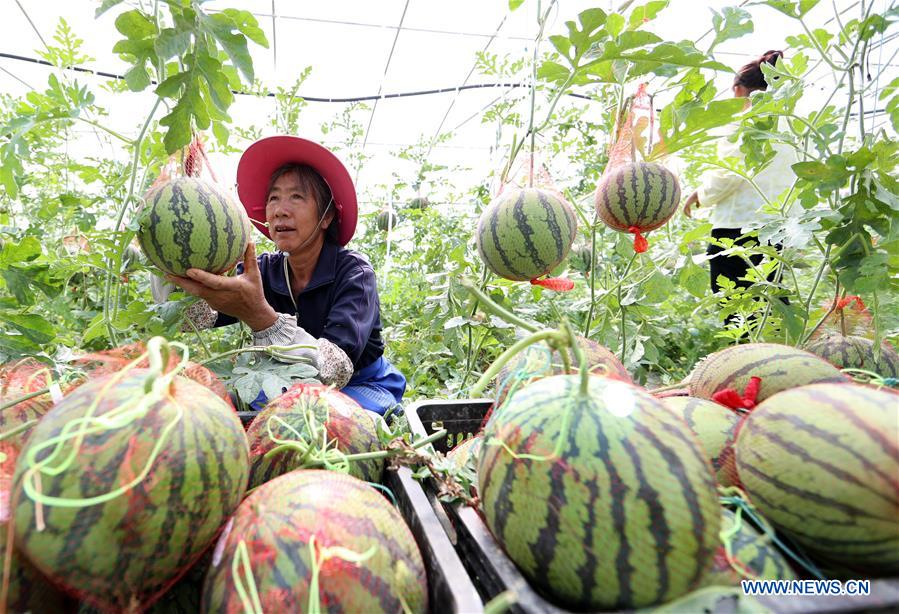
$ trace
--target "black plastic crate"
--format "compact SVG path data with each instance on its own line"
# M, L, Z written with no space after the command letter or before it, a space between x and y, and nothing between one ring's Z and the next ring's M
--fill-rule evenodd
M253 420L257 416L259 412L255 411L238 411L237 414L240 419L245 431Z
M514 591L516 603L510 611L521 613L560 613L565 611L549 603L532 588L514 564L501 549L477 511L463 504L443 505L452 524L451 538L475 582L485 602L508 590ZM492 404L492 400L459 400L455 401L422 401L409 406L406 411L411 431L417 436L428 436L441 429L449 431L447 437L434 442L435 449L444 454L479 431L484 418Z
M447 527L450 538L485 602L507 590L514 591L516 603L512 608L513 612L530 614L545 613L559 614L569 612L551 604L532 588L492 535L479 512L463 504L442 504L452 525ZM417 436L427 436L441 429L449 431L447 437L433 443L436 450L445 453L478 432L493 402L489 399L470 400L436 400L420 401L408 407L406 411L411 430ZM899 612L899 579L871 580L871 594L866 596L757 596L753 598L773 611L789 614L810 614L822 612Z
M438 518L437 513L446 515L435 498L429 499L420 483L412 477L412 471L407 468L401 468L397 471L385 471L385 484L395 496L397 505L419 546L427 572L430 611L436 613L478 614L482 612L484 603L462 563L447 534L445 527ZM246 429L259 412L253 411L241 411L237 413Z
M450 612L464 614L475 614L483 612L483 603L467 571L447 535L420 483L413 477L410 468L401 468L396 471L386 471L385 484L393 493L399 509L411 530L420 549L427 572L430 611L436 614Z

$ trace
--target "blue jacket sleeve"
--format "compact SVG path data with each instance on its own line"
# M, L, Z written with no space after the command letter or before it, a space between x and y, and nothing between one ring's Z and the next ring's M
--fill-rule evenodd
M327 317L321 336L341 348L356 366L367 343L379 314L379 302L375 275L372 267L356 262L339 281L334 294L335 300Z

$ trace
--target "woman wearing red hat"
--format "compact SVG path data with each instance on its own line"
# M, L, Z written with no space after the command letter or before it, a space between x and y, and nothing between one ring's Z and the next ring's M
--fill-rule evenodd
M279 252L257 255L251 242L235 277L227 277L192 269L183 277L166 277L186 291L205 300L188 315L197 325L219 326L242 321L252 329L254 345L307 345L313 349L299 349L290 353L312 360L318 366L321 382L341 389L367 409L381 414L401 401L407 384L404 376L383 357L379 300L373 267L362 255L344 247L353 236L358 218L355 188L348 172L335 155L317 143L292 136L274 136L255 141L243 154L237 169L238 195L253 223L274 242ZM252 405L256 408L267 400L262 392Z

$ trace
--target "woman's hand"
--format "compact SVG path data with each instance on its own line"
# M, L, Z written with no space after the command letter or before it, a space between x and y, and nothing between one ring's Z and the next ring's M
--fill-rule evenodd
M698 196L698 191L694 191L686 200L684 204L684 208L683 212L688 218L692 218L692 207L695 205L697 208L701 206Z
M277 319L277 314L265 299L261 276L256 258L254 242L248 244L244 257L244 270L242 274L234 277L217 275L197 269L189 269L186 277L167 275L166 279L177 285L190 294L202 298L215 310L237 318L246 323L252 330L257 331L270 327Z

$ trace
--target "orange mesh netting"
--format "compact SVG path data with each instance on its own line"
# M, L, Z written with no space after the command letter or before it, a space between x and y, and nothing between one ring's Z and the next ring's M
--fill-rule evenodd
M138 342L117 348L88 354L76 358L72 361L83 370L87 376L94 377L119 372L147 351L143 343ZM188 363L181 375L205 386L211 390L219 397L231 404L230 397L226 388L219 378L208 368L193 362ZM166 370L171 370L178 364L180 357L175 354L170 354ZM149 364L148 358L144 358L135 368L148 368Z
M655 144L656 156L665 150L658 133L652 103L652 97L647 90L647 83L642 83L638 88L634 95L625 100L617 119L613 139L609 148L609 158L602 176L606 177L615 168L645 159L648 151L652 151ZM635 253L645 253L648 249L648 243L638 226L630 226L627 231L635 235L634 247Z
M826 318L822 324L811 337L809 341L814 341L832 334L840 334L848 336L855 336L873 339L874 326L872 314L868 310L861 296L849 295L838 299L835 308ZM820 307L826 314L834 305L833 300L829 300Z

